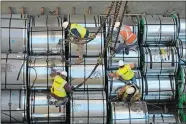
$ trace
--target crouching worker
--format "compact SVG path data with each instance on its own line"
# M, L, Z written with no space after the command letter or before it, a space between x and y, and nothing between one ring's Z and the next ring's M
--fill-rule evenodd
M95 35L90 36L89 33L89 31L85 28L78 24L74 23L64 22L62 25L62 27L69 31L70 37L71 40L75 40L79 43L83 43L84 41L82 40L89 39L94 39L95 37ZM78 54L79 58L76 60L76 64L79 64L83 62L83 50L84 44L77 44L77 50L76 50Z
M141 94L139 93L139 89L134 85L128 84L126 85L120 89L117 95L117 98L121 101L132 102L139 101L141 98Z
M136 85L137 83L135 76L135 75L132 69L136 66L133 64L124 64L124 61L120 60L118 63L119 69L115 72L117 73L111 73L107 75L111 77L115 77L115 78L120 80L128 84L128 82L129 84L131 80L132 82L132 83Z
M67 72L65 71L60 71L62 72L57 72L56 77L55 75L54 80L51 90L51 96L55 98L56 99L58 100L55 103L56 107L60 106L61 105L65 105L68 101L67 93L72 93L73 91L72 92L72 87L68 84L66 80L67 74Z

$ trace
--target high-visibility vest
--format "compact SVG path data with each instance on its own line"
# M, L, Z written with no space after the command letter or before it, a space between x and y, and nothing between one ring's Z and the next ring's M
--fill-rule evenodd
M80 34L82 39L83 38L84 38L86 34L87 30L87 29L78 24L74 24L76 23L72 24L71 24L70 28L70 33L74 34L71 32L72 29L76 28Z
M137 38L136 34L132 32L130 27L129 26L125 26L123 30L120 31L121 36L122 34L123 39L126 43L128 45L134 44L137 40Z
M66 97L67 95L65 90L64 87L67 82L62 78L58 75L56 76L55 76L53 84L51 89L51 93L52 93L59 97Z
M119 70L117 70L117 73L125 80L129 80L133 78L134 77L134 73L131 69L130 65L128 63L126 66L125 64L123 68L119 68Z

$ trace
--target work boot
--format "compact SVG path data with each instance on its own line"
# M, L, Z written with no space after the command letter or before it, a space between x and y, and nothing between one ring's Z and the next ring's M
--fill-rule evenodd
M129 53L129 48L125 48L125 54L128 55Z
M83 62L83 59L82 58L78 58L75 63L75 64L79 64Z

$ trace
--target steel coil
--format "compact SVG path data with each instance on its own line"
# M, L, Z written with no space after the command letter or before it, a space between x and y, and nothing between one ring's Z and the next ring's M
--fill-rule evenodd
M142 17L141 24L143 32L143 38L142 43L145 44L166 44L170 45L171 44L173 45L178 35L178 28L176 23L176 19L172 17L164 17L160 15L146 15Z
M106 96L104 92L105 91L94 91L96 92L91 91L85 92L86 91L82 92L74 92L72 96L71 103L71 124L104 124L108 124L107 121L107 109Z
M24 54L2 54L1 57L1 89L21 89L25 87L26 83L26 60L27 56Z
M124 51L120 53L114 55L114 57L112 57L112 59L109 58L110 54L111 53L107 52L108 64L108 68L110 69L114 69L118 67L118 62L119 60L123 60L125 63L126 64L130 64L134 63L138 69L139 66L140 68L140 51L138 46L137 49L133 50L130 50L128 56Z
M179 39L177 39L176 46L178 50L179 56L181 60L186 61L186 41Z
M1 17L2 22L1 25L2 32L1 47L1 52L4 53L10 53L8 52L15 53L24 52L26 47L27 39L27 15L14 14L8 15L10 14L2 14Z
M142 97L142 99L146 101L156 101L154 102L166 101L175 100L176 94L176 86L175 77L170 75L171 76L167 76L161 75L159 76L155 75L151 76L153 75L149 76L144 76L143 81L143 91L141 92L142 94L143 99Z
M118 102L115 102L111 103L111 114L112 112L111 121L112 119L111 123L114 124L149 124L148 121L148 113L147 106L145 102L140 102L130 103L132 104L128 103Z
M70 83L75 86L76 86L84 81L90 74L95 66L97 62L97 58L90 58L86 57L85 59L84 57L84 63L76 65L77 64L71 64L73 65L69 66L69 83ZM77 89L103 89L105 86L105 80L104 76L105 70L104 65L99 65L95 71L92 75L86 82L86 83L79 88ZM75 59L74 57L72 60L71 58L71 62L76 60Z
M63 21L62 17L58 16L40 16L38 17L30 17L29 37L29 46L30 54L41 54L52 53L56 53L59 51L57 45L59 41L59 40L64 38L64 32L62 26L61 26ZM64 50L64 43L62 47Z
M151 75L156 74L154 75L161 74L169 74L176 73L178 69L178 65L179 61L178 54L176 47L143 47L144 60L143 61L143 72L146 74Z
M75 23L79 24L84 27L88 29L89 31L89 35L91 35L97 32L98 29L101 24L100 23L100 19L98 15L69 15L67 19L67 21L72 22L70 23ZM84 45L83 52L85 56L98 56L100 52L104 49L104 41L103 36L103 32L102 28L98 34L97 34L96 38L87 44ZM72 43L70 45L70 55L73 56L71 57L76 56L77 52L76 49L77 51L77 45Z
M175 124L179 122L178 120L177 122L176 116L172 114L149 114L149 123L152 124L158 124L156 123L161 124L173 124L174 123Z
M53 81L55 73L52 73L54 72L50 69L59 70L65 70L65 68L64 64L61 60L61 57L59 56L29 56L28 69L29 67L28 72L29 76L30 86L32 86L36 88L43 88L45 89L52 86Z
M26 93L25 91L20 89L21 90L1 90L1 100L4 102L1 102L1 122L4 123L23 123L26 118L26 104L25 97Z
M47 91L42 90L40 91L33 90L31 93L30 100L30 117L32 118L33 122L38 123L55 123L65 122L66 118L66 107L67 106L63 105L60 107L56 107L56 106L52 104L53 105L48 104L48 100L47 97L49 94L49 92ZM55 101L55 99L50 99L50 101ZM49 122L48 120L49 118Z

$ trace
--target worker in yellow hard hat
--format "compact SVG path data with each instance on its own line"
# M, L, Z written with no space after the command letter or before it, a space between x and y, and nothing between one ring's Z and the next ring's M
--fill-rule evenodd
M68 101L67 93L71 93L73 92L72 88L74 88L68 84L66 80L67 74L67 72L65 71L57 71L55 76L54 79L51 90L51 96L55 98L56 100L57 98L56 104L55 102L56 107L62 105L66 104Z
M111 48L111 52L118 53L122 51L123 49L127 55L129 54L129 50L132 49L136 49L137 45L137 37L135 33L133 33L130 27L125 25L126 26L123 26L119 32L119 35L118 40L121 42L117 48L115 50L112 46ZM119 25L120 27L120 22L116 22L114 28L115 26L115 32L113 34L113 38L115 38L118 31Z
M66 21L66 23L65 21L62 25L62 27L69 31L70 35L72 39L73 40L77 40L79 43L85 39L94 39L95 37L95 35L89 35L89 31L84 27L81 26L81 25L74 23L70 23ZM77 44L77 50L79 58L77 59L76 64L79 64L83 62L83 50L84 44Z
M108 76L115 77L119 79L124 81L125 82L132 81L133 84L137 84L137 82L135 76L135 75L132 69L135 67L135 64L124 64L124 61L120 60L118 63L119 69L115 72L117 73L112 73L108 74Z
M120 89L117 95L117 98L121 101L133 102L138 101L141 99L141 95L139 91L138 87L137 87L134 85L128 84L126 85Z

